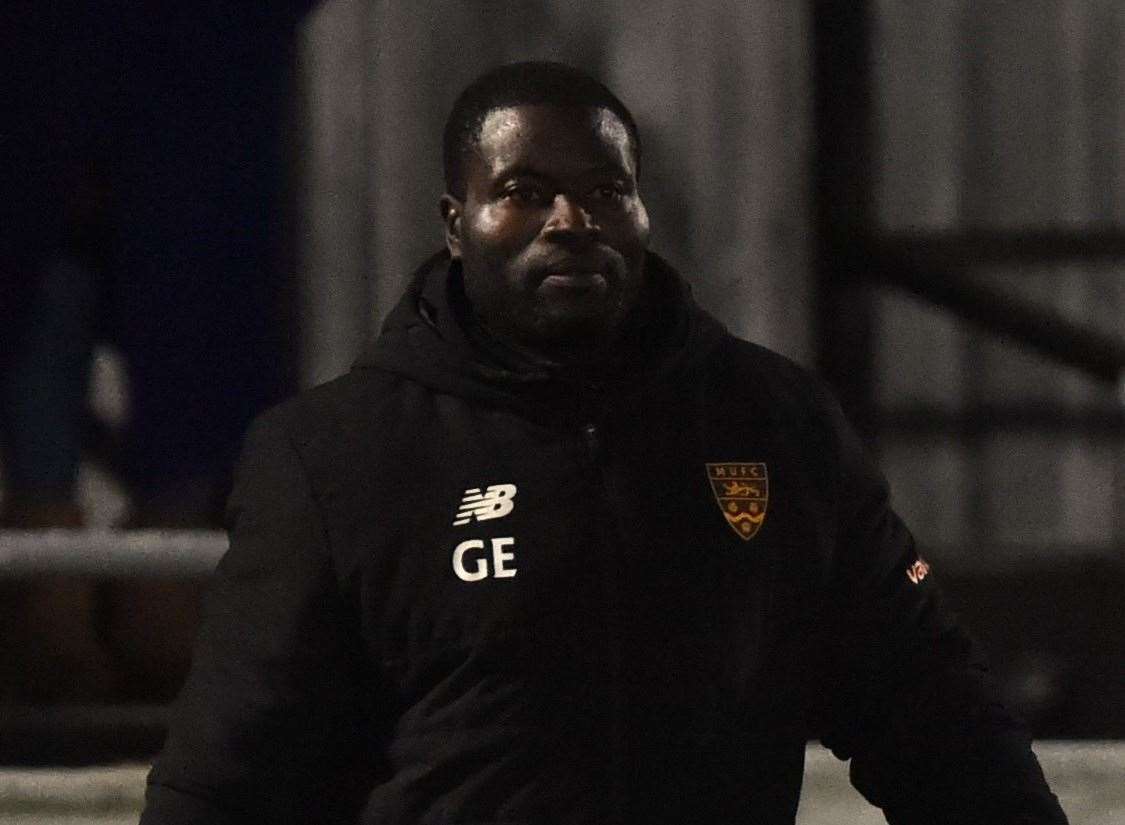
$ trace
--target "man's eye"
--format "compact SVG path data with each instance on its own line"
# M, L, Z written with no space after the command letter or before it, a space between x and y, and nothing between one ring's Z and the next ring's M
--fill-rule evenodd
M540 203L546 200L546 193L541 189L537 187L527 186L514 186L508 188L503 191L502 196L506 199L519 203Z
M600 200L616 200L624 197L625 191L622 185L614 183L615 184L604 184L597 187L593 190L593 195Z

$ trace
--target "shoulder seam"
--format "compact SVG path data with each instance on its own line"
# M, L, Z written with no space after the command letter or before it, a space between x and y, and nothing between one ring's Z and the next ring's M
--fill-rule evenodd
M296 463L300 470L301 480L310 504L317 518L324 554L330 565L334 567L335 556L327 527L327 523L320 500L314 493L311 474L296 440L290 431L289 422L283 420L280 424L281 435L284 440L286 448L292 452Z

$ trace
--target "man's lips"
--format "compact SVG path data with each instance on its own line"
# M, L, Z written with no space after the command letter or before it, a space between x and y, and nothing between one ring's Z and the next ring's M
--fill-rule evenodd
M606 288L607 280L605 274L599 270L566 269L562 270L548 271L542 280L540 285L548 288L577 290L600 289Z
M562 257L549 261L538 267L540 277L539 282L540 287L563 289L606 289L614 272L613 263L602 256L588 256Z

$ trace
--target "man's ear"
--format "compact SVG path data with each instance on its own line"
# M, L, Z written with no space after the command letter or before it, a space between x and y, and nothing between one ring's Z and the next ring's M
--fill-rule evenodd
M445 239L446 245L452 259L457 260L461 258L461 220L463 208L462 201L447 193L440 198L440 209L445 230Z

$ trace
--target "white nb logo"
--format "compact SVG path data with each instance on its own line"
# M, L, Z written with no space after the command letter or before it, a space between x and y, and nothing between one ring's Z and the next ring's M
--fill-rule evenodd
M478 488L466 489L453 525L457 526L466 524L474 519L482 521L504 517L511 513L514 507L513 499L517 491L516 486L511 484L489 485L483 492Z

